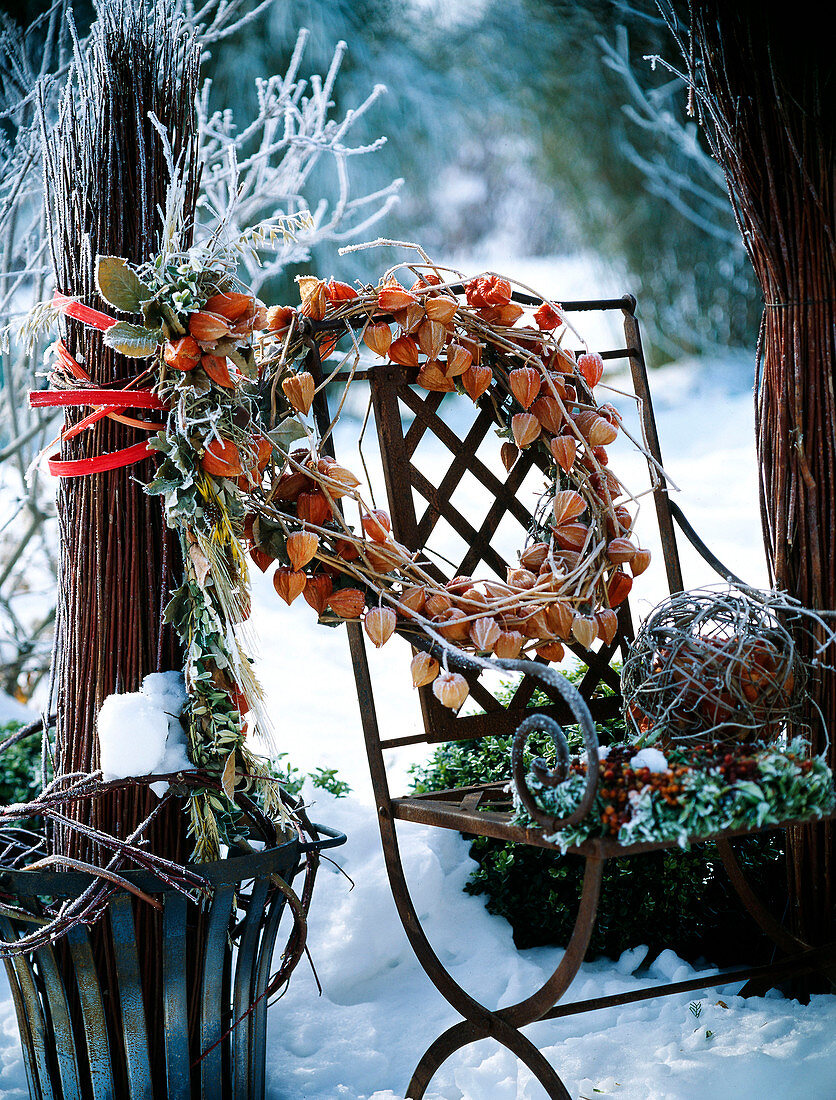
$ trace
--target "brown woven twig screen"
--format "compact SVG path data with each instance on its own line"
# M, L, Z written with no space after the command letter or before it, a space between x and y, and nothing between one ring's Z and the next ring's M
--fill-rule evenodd
M821 8L788 11L774 4L725 3L721 0L696 0L690 7L690 34L677 32L670 3L660 3L679 38L697 108L715 157L723 168L741 232L764 296L756 414L763 522L767 554L774 581L808 607L822 611L836 609L836 406L834 402L834 363L836 359L836 187L833 174L836 149L836 73ZM790 882L798 933L813 941L832 936L836 899L836 832L831 824L793 829L790 839ZM828 674L815 687L814 705L821 709L825 729L836 730L836 679ZM802 656L811 657L811 639L797 639ZM836 766L836 749L831 738L828 764ZM821 735L815 751L825 748Z

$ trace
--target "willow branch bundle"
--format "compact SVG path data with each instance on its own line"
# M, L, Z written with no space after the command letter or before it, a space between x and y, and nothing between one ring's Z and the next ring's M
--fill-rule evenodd
M107 308L96 293L94 267L96 254L125 256L140 263L159 251L169 173L161 143L149 116L153 113L173 136L173 154L183 173L187 196L185 217L192 218L197 181L194 152L193 107L198 75L198 52L193 42L161 6L151 16L124 2L103 6L88 54L77 62L61 105L57 126L44 143L56 288L98 309ZM175 544L165 530L158 502L147 497L140 482L151 476L151 461L140 466L61 481L58 500L60 532L58 639L53 681L57 709L56 775L93 771L99 765L95 718L105 695L136 690L145 674L182 665L173 636L161 623L175 561ZM137 373L139 363L105 348L100 332L68 319L64 344L96 384L120 386ZM128 833L149 814L153 801L146 788L134 786L91 804L79 803L70 813L108 831ZM62 446L62 458L73 459L100 455L138 442L134 430L107 418ZM185 849L181 816L174 807L155 825L151 845L180 860ZM57 826L54 835L54 851L94 863L107 856L76 833ZM83 412L68 411L68 424L79 420Z
M775 6L728 5L716 0L702 0L692 5L690 35L678 33L669 4L662 5L679 40L695 102L714 155L722 167L744 242L763 292L765 306L760 337L756 413L762 519L767 555L774 583L813 610L836 609L836 403L833 372L836 359L836 190L833 167L836 148L836 74L823 31L797 12L790 18ZM836 903L836 831L830 824L795 829L791 836L791 891L800 933L806 938L831 936ZM826 728L836 729L836 678L828 674L815 685L812 705L820 708ZM807 657L816 641L800 637L798 648ZM836 748L831 741L828 763L836 766ZM820 735L813 751L825 748Z
M191 223L198 183L195 153L194 102L198 82L199 50L170 7L161 4L150 10L118 0L102 5L86 51L77 56L52 132L43 121L48 225L57 290L99 310L108 309L95 290L96 254L122 256L141 263L160 251L170 169L152 116L172 135L172 153L185 189L184 220ZM150 463L61 481L57 502L60 542L58 609L52 688L56 718L55 776L95 772L100 760L95 718L106 695L137 690L146 674L182 667L177 640L161 620L177 564L176 544L165 528L159 502L146 496L143 486L154 470ZM102 867L113 855L99 840L105 834L127 839L150 817L156 802L146 785L132 784L95 799L79 797L51 827L50 855ZM63 337L67 349L97 385L120 387L142 370L141 360L129 359L105 347L100 333L68 318ZM159 952L153 948L161 933L160 914L147 905L137 910L137 937L141 954L149 1034L162 1044L162 978ZM136 444L136 431L107 417L61 446L62 459L89 458ZM173 797L151 823L146 836L149 848L182 865L187 849L184 817L180 802ZM115 978L114 950L105 924L96 929L95 948L101 970ZM67 424L75 424L85 411L67 413ZM114 1074L121 1081L122 1066L114 1064ZM73 982L68 959L66 981Z

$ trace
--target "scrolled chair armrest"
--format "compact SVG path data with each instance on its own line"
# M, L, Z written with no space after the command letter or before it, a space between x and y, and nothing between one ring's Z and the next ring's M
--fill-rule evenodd
M574 811L561 819L543 812L527 784L527 771L524 760L524 751L529 738L536 729L546 732L554 745L556 756L555 765L552 769L543 758L534 758L531 769L543 786L556 787L568 778L570 755L568 743L562 727L550 716L536 713L526 717L517 729L512 744L512 778L519 800L533 820L549 833L574 824L583 819L591 808L595 798L600 768L597 736L594 722L586 702L575 686L556 670L534 661L506 659L495 659L494 665L505 670L520 672L533 677L557 692L570 709L582 731L587 757L587 776L583 797Z
M544 813L527 785L524 752L528 739L535 730L545 731L551 738L556 754L555 768L551 769L545 760L537 757L531 767L543 785L554 787L567 779L570 756L567 739L561 726L548 715L535 713L525 718L516 731L512 744L512 779L521 803L534 821L549 833L576 823L586 816L594 802L600 770L599 745L594 722L585 700L575 686L557 671L542 663L525 659L497 658L486 659L465 652L426 627L417 630L413 627L400 631L414 647L445 661L446 668L466 674L478 675L482 671L505 670L531 676L557 693L568 706L581 729L587 754L587 777L583 797L575 810L568 816L560 818Z

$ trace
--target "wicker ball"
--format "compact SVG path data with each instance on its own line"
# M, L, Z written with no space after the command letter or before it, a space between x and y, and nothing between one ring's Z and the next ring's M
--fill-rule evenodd
M767 593L731 588L723 591L701 590L676 594L659 605L645 621L631 646L621 674L625 722L643 742L732 744L774 741L801 709L807 673L777 602Z

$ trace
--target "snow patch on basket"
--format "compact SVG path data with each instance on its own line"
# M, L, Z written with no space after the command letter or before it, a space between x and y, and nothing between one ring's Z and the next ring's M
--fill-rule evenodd
M195 768L188 758L185 731L180 721L187 699L183 673L173 671L150 674L144 678L139 692L108 695L102 704L97 720L100 751L100 764L105 781L137 776L171 773ZM161 781L150 785L155 794L160 798L168 788L168 782Z

